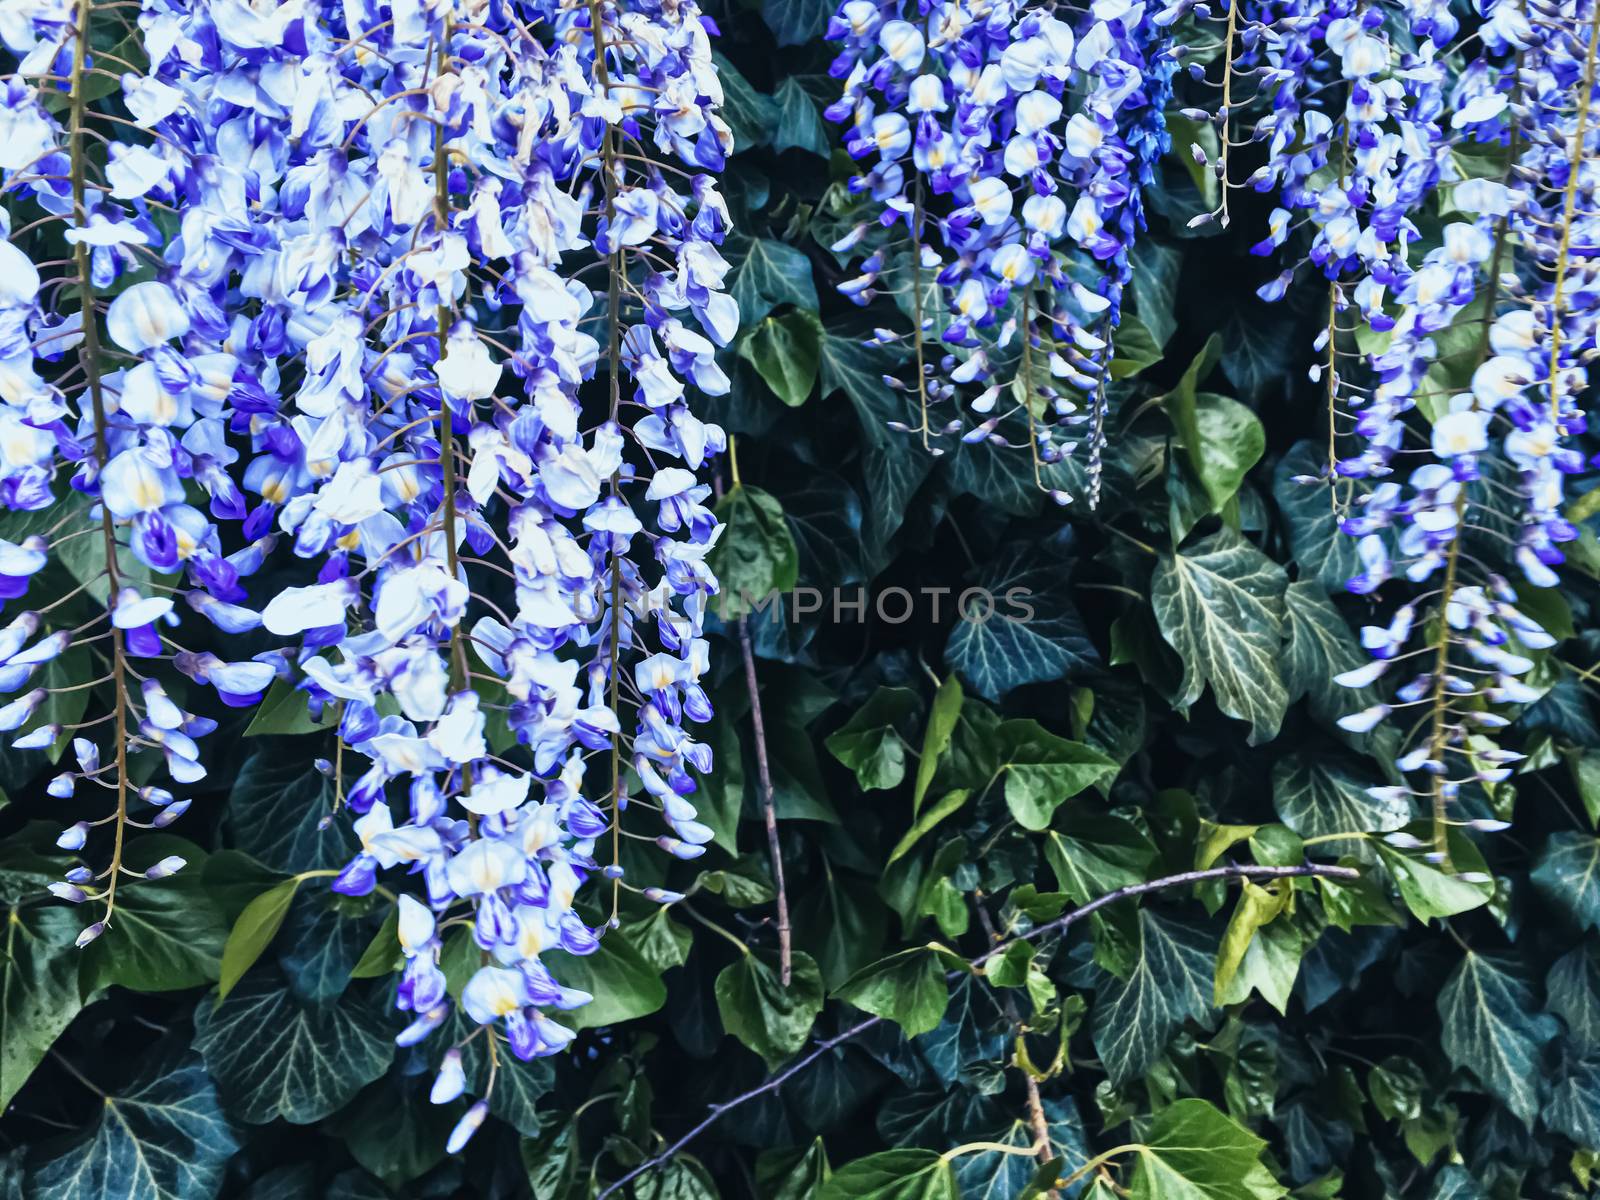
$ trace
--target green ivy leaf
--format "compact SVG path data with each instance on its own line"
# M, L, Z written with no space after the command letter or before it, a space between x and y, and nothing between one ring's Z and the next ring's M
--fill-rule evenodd
M962 1200L1015 1200L1023 1194L1040 1166L1032 1157L991 1151L961 1155L954 1164ZM1051 1180L1069 1175L1088 1160L1084 1128L1076 1107L1070 1099L1063 1100L1044 1100L1043 1107L1050 1149L1057 1162ZM1035 1132L1026 1121L1015 1120L1007 1130L992 1140L1021 1149L1033 1148ZM1075 1188L1063 1195L1075 1195Z
M1484 874L1488 870L1477 848L1458 829L1451 829L1448 838L1452 869L1447 870L1427 859L1428 850L1398 848L1381 841L1375 843L1379 857L1388 870L1408 908L1420 920L1452 916L1488 903L1494 891L1492 882L1473 882L1461 878L1461 874ZM1413 839L1431 846L1432 828L1427 822L1417 822L1405 830Z
M903 393L885 386L884 377L895 373L904 363L905 351L899 347L864 343L860 334L828 331L822 341L820 371L823 398L842 390L856 411L862 435L861 471L866 493L874 501L865 514L865 546L869 563L882 563L888 556L892 540L911 510L912 501L935 467L936 460L906 436L890 431L887 422L916 420Z
M190 1054L175 1063L156 1063L128 1087L104 1097L83 1137L63 1153L40 1162L29 1174L27 1195L33 1200L104 1200L113 1196L127 1200L190 1200L217 1195L227 1163L239 1146L236 1133L223 1113L215 1087L198 1057Z
M285 741L254 752L241 767L228 804L228 816L237 848L251 855L263 865L286 875L311 870L343 868L359 847L346 819L334 818L325 829L319 825L333 811L334 783L308 764L304 745Z
M1600 928L1600 840L1587 834L1567 831L1554 834L1548 839L1530 875L1534 886L1549 904L1565 914L1582 930Z
M1210 500L1212 512L1221 512L1235 496L1249 470L1259 462L1265 450L1265 433L1261 422L1250 409L1238 401L1215 393L1201 392L1194 397L1194 416L1200 450L1188 450L1187 457Z
M790 149L802 150L826 159L831 155L828 137L815 103L795 77L791 76L782 80L773 95L778 108L773 148L780 152ZM768 0L789 7L798 7L814 0Z
M817 961L824 983L830 990L839 987L846 979L880 955L887 932L888 912L870 885L831 870L815 886L807 888L794 909L795 937Z
M1045 858L1056 878L1058 888L1080 905L1117 889L1144 881L1157 856L1155 845L1131 822L1115 816L1069 811L1048 831L1044 844Z
M579 1145L574 1123L570 1120L557 1125L536 1140L529 1138L522 1139L520 1157L535 1200L571 1200L575 1191L579 1167Z
M631 1189L638 1200L718 1200L717 1190L704 1166L692 1156L681 1154L634 1184Z
M1388 745L1398 737L1398 731L1386 724L1367 734L1355 734L1337 727L1340 718L1380 701L1377 685L1356 689L1342 687L1333 680L1342 673L1371 661L1358 647L1356 636L1317 582L1301 581L1290 584L1284 593L1288 638L1284 653L1283 674L1290 703L1307 696L1312 713L1337 736L1355 747L1388 757Z
M754 326L739 344L739 354L753 365L760 376L780 399L791 408L805 404L816 384L819 368L822 325L813 311L796 308L778 317L769 316Z
M384 921L351 971L351 977L355 979L380 977L391 973L397 969L403 956L398 941L398 906L392 906Z
M235 922L223 949L218 984L217 1001L223 1000L244 975L255 963L277 935L297 891L299 880L292 877L281 882L252 900Z
M721 602L730 616L736 616L775 593L787 593L796 586L798 568L797 549L779 501L763 490L740 484L730 489L716 506L716 515L727 524L708 559L722 589Z
M1035 517L1046 504L1048 489L1058 489L1075 496L1083 490L1085 477L1079 464L1070 457L1041 467L1039 477L1035 477L1030 455L1017 453L1013 447L999 445L984 440L970 444L957 442L946 451L946 479L953 494L973 496L983 506L1017 517ZM1025 421L1019 417L1002 421L996 432L1013 442L1024 442L1028 436ZM917 445L917 452L926 453Z
M966 789L953 789L945 794L931 807L919 815L910 828L894 846L885 865L891 865L903 857L925 836L935 828L947 817L960 810L972 794Z
M1129 285L1139 317L1161 347L1165 347L1177 328L1176 309L1177 286L1182 264L1182 253L1178 248L1164 244L1150 233L1137 240L1131 251L1133 270Z
M1222 329L1222 346L1219 362L1222 371L1242 395L1258 400L1270 384L1279 383L1279 396L1283 395L1282 383L1290 376L1290 354L1295 349L1297 332L1294 323L1281 319L1280 308L1252 299L1234 308Z
M1368 1087L1375 1107L1386 1120L1411 1120L1421 1116L1423 1095L1428 1086L1428 1081L1419 1066L1412 1060L1399 1056L1389 1056L1372 1068L1368 1081Z
M310 1004L296 999L279 970L263 964L247 974L220 1005L201 1004L195 1013L195 1044L230 1109L256 1125L280 1118L294 1124L308 1124L328 1116L348 1103L362 1087L384 1074L394 1056L394 1044L374 1006L347 996L330 1003Z
M26 733L48 724L70 727L81 720L86 713L91 695L91 689L80 686L87 680L95 677L94 662L87 646L72 646L44 665L40 672L39 685L52 690L49 696L18 732ZM64 728L47 750L47 757L52 764L58 762L73 739L70 731Z
M1136 315L1124 313L1113 343L1113 356L1109 370L1112 380L1121 380L1135 376L1163 359L1162 349L1152 333Z
M304 890L291 904L282 937L276 946L276 957L297 996L311 1002L329 1001L342 993L351 981L353 971L370 941L373 922L341 910L345 899L318 887Z
M729 293L739 302L741 322L750 328L780 304L788 303L815 313L819 307L809 260L800 249L770 238L749 238L731 232L726 239L724 254L733 265L728 281Z
M841 728L826 739L825 744L831 754L854 773L862 789L868 791L895 787L904 779L906 764L906 741L900 730L920 710L920 700L915 692L906 688L879 687L872 696Z
M286 735L306 735L332 728L339 723L338 704L325 704L320 718L313 719L309 713L309 694L287 681L280 679L274 681L255 713L243 736Z
M758 1157L755 1172L757 1194L767 1200L811 1200L832 1175L824 1141L818 1136L810 1144L799 1150L785 1150L765 1151Z
M1131 1200L1275 1200L1288 1194L1260 1159L1267 1144L1204 1100L1184 1098L1157 1110L1138 1155L1128 1189Z
M770 142L777 117L777 107L772 98L757 91L727 58L718 51L712 51L715 73L722 86L724 98L720 111L734 137L734 154L765 146ZM765 314L765 310L758 314L745 310L741 299L741 315L746 322Z
M933 916L943 933L950 938L958 938L966 932L970 921L970 908L965 895L956 887L951 877L966 859L967 843L958 835L942 844L922 873L914 894L909 912L901 914L911 921L920 916Z
M1342 761L1293 753L1275 764L1272 777L1273 805L1278 816L1290 829L1308 839L1346 832L1388 832L1402 828L1412 820L1411 807L1405 799L1381 800L1368 795L1369 780L1361 777ZM1329 855L1359 854L1370 857L1371 851L1365 839L1341 838L1322 844Z
M1212 1010L1215 939L1192 926L1157 915L1141 909L1138 918L1139 944L1131 973L1125 981L1107 975L1099 986L1099 998L1092 1011L1092 1040L1113 1084L1121 1086L1143 1075L1158 1061L1173 1034L1188 1020L1203 1020Z
M141 992L171 991L204 985L218 979L228 928L201 879L207 854L192 843L170 835L154 834L131 842L125 860L128 867L141 872L168 855L182 856L188 864L180 873L160 880L124 880L117 893L115 911L105 932L83 951L81 985L85 996L113 983Z
M1600 753L1585 751L1570 756L1569 761L1573 780L1592 828L1600 828ZM1600 496L1600 488L1596 488L1592 495Z
M1166 122L1171 132L1173 144L1172 156L1187 174L1201 205L1210 210L1217 206L1220 194L1219 180L1209 164L1218 160L1220 149L1219 135L1210 120L1197 121L1178 113L1167 115ZM1203 159L1193 155L1192 148L1198 146L1203 153Z
M930 945L900 951L859 970L836 990L836 995L864 1011L896 1022L912 1037L938 1027L949 1001L949 991L945 976L949 952Z
M1563 1020L1571 1037L1584 1048L1600 1048L1600 957L1588 944L1574 948L1555 961L1546 977L1547 1008Z
M1285 1013L1298 970L1302 944L1289 922L1280 918L1291 895L1289 888L1274 890L1263 888L1246 879L1242 881L1234 912L1225 931L1217 956L1213 1001L1217 1005L1242 1002L1256 989L1281 1013Z
M797 547L800 581L821 589L863 581L866 577L862 556L863 508L853 486L830 471L808 471L802 487L784 489L779 496ZM843 617L847 598L840 596L834 605L825 601L817 611L822 620L832 616Z
M1198 385L1210 372L1220 352L1220 340L1214 335L1186 370L1177 387L1163 397L1161 402L1183 446L1186 458L1210 501L1210 511L1219 512L1233 498L1249 469L1259 461L1265 449L1265 433L1258 418L1246 406L1228 397L1197 391Z
M1099 657L1070 598L1063 569L1031 554L1026 547L1016 547L998 557L976 581L988 599L971 599L966 616L959 612L944 651L947 664L962 675L979 695L993 701L1028 683L1055 681L1071 673L1098 665ZM951 597L952 605L961 602L960 593Z
M732 868L704 873L697 880L697 887L721 896L731 908L745 908L770 903L776 898L776 891L764 861L752 855L744 855Z
M835 328L826 328L819 348L819 369L823 399L842 391L856 408L864 441L869 446L904 444L905 437L888 429L885 423L891 419L907 419L914 408L901 393L893 392L885 387L884 376L892 374L905 363L906 351L901 347L868 341L871 331Z
M716 1003L726 1030L761 1056L771 1069L804 1046L825 1000L819 967L809 955L795 950L791 957L791 978L787 987L781 981L777 952L762 949L746 952L719 973L715 986Z
M70 909L35 904L11 907L7 913L4 960L0 962L0 1111L10 1106L11 1100L82 1007L78 982L80 965L73 945L82 922Z
M428 1103L424 1079L399 1077L395 1071L363 1090L347 1108L338 1114L333 1124L355 1160L391 1187L400 1188L426 1173L444 1159L444 1146L456 1116L449 1108Z
M1085 745L1052 734L1032 720L1006 721L999 729L1000 770L1005 776L1004 792L1008 808L1024 828L1037 831L1047 828L1057 807L1089 787L1115 776L1120 768L1116 761Z
M1293 557L1301 581L1314 581L1328 592L1343 592L1347 581L1361 571L1355 540L1342 532L1335 518L1328 484L1295 483L1295 477L1319 477L1326 470L1326 450L1309 441L1300 441L1280 460L1274 475L1273 494L1288 533ZM1341 491L1341 501L1348 501Z
M0 906L10 907L21 906L23 902L41 900L50 883L59 880L73 862L53 846L60 832L60 826L48 821L32 821L0 840Z
M919 813L940 761L948 748L962 709L964 694L959 678L952 673L941 682L934 697L925 733L912 796L912 811L914 816Z
M768 29L772 32L779 46L798 46L806 44L823 34L834 7L826 0L761 0L761 16Z
M1565 1134L1581 1147L1600 1146L1600 1056L1592 1052L1582 1056L1564 1055L1560 1069L1553 1075L1549 1099L1542 1117L1544 1125Z
M249 855L237 850L219 850L209 855L200 873L201 881L228 925L237 920L248 904L263 892L282 881L283 873L269 869Z
M1225 529L1198 542L1187 551L1163 554L1154 574L1152 601L1161 635L1183 660L1183 677L1175 703L1185 710L1197 700L1208 683L1222 712L1251 723L1250 744L1258 744L1276 734L1289 700L1280 670L1286 581L1283 569L1233 531Z
M652 968L663 973L686 962L693 943L693 934L689 928L672 918L669 907L657 908L643 920L627 925L628 939L644 960Z
M1517 965L1469 951L1439 993L1436 1006L1442 1022L1441 1044L1455 1068L1469 1072L1531 1128L1543 1100L1541 1049L1560 1029L1554 1018L1541 1011L1531 984L1523 978Z
M98 527L98 519L91 520L88 514L95 501L76 489L70 489L60 503L41 511L49 514L49 524L58 524L58 534L53 540L51 556L64 565L77 583L84 585L87 594L104 607L109 598L109 581L106 573L107 557L103 540L96 536L62 536L74 530ZM154 577L149 567L134 556L131 550L122 544L116 553L119 579L123 585L137 587L145 596L150 594L150 583Z
M1429 1200L1488 1200L1487 1194L1464 1166L1456 1163L1445 1164L1435 1179Z
M548 951L545 961L557 979L565 986L589 992L596 998L590 1004L557 1015L559 1022L573 1029L592 1028L634 1019L658 1011L666 1001L666 989L659 974L628 940L623 929L608 933L594 954L574 956L561 951Z
M816 1200L960 1200L960 1190L951 1164L934 1151L917 1149L897 1149L877 1153L850 1163L839 1169L819 1191Z
M708 739L714 747L715 768L699 793L700 820L714 831L714 844L732 854L738 854L738 829L745 801L745 780L742 745L738 722L731 718L722 703L716 703L716 714L710 726Z

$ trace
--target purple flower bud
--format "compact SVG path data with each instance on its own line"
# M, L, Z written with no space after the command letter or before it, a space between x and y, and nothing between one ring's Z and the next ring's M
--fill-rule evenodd
M18 728L29 720L37 709L48 697L48 692L42 688L36 688L0 708L0 732L9 732Z
M153 828L165 828L177 820L187 811L191 804L191 800L186 799L173 802L164 808L155 817L151 823Z
M470 1107L453 1129L446 1144L446 1154L458 1154L482 1125L488 1114L489 1108L487 1100L479 1100Z
M396 1036L396 1044L403 1047L417 1044L439 1027L449 1015L450 1007L448 1003L440 1003L422 1014Z
M434 1104L442 1104L450 1102L462 1094L466 1086L466 1080L463 1068L461 1050L457 1047L452 1047L446 1052L430 1092L430 1101Z
M180 856L172 855L162 859L145 871L145 878L152 880L166 878L176 873L186 865L186 860Z
M35 750L48 748L61 736L62 727L58 724L46 724L12 740L12 748L22 750Z

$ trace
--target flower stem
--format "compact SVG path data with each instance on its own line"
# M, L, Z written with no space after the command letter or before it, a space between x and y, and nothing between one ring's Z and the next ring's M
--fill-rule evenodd
M611 737L610 759L612 810L612 867L620 866L621 835L622 750L619 705L623 615L621 605L621 563L616 534L609 535L611 653L608 706L619 722ZM607 320L608 332L607 358L610 420L616 422L621 408L620 345L621 294L625 268L621 244L615 244L608 256ZM601 136L600 155L607 237L614 239L617 183L617 149L615 128L608 123ZM611 87L606 59L607 46L604 34L604 15L601 0L589 0L588 6L595 57L596 78L607 95ZM610 923L614 928L619 920L621 876L613 877ZM620 491L618 472L610 478L610 495L617 497Z
M1593 5L1581 92L1577 102L1577 123L1564 192L1561 237L1554 275L1554 286L1551 304L1551 345L1549 375L1551 421L1560 427L1560 395L1557 385L1561 339L1561 319L1562 293L1568 266L1578 181L1585 151L1585 142L1596 76L1597 50L1600 46L1600 3Z
M919 171L915 181L912 221L911 273L913 300L916 385L920 411L920 433L924 451L930 448L930 431L925 367L923 293L921 273L921 264L923 213L921 176Z
M440 391L440 434L443 495L442 514L442 534L445 540L447 568L453 580L459 571L456 504L457 476L454 448L453 410L441 382ZM435 218L441 240L449 229L448 153L445 125L442 116L435 128L433 169L435 186ZM451 690L458 692L465 688L468 669L460 621L452 627L450 640ZM452 313L441 292L435 312L438 355L441 365L446 355ZM442 77L448 69L449 42L453 28L448 17L445 22L436 62L437 76Z
M121 875L128 811L127 770L127 671L123 630L111 627L113 703L115 707L116 811L112 854L108 874L103 921L109 922L114 911L117 885ZM101 379L99 334L89 245L80 239L73 247L80 293L82 338L81 360L92 405L94 433L94 455L99 473L103 473L109 461L107 430L108 420ZM87 165L84 138L87 99L82 85L86 65L93 0L77 0L76 33L71 81L70 150L73 220L80 229L87 224L86 191ZM121 587L116 538L111 512L102 502L100 523L106 561L108 600L113 602Z

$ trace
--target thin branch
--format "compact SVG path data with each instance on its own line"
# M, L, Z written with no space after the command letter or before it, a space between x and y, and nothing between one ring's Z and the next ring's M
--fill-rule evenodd
M1037 1161L1042 1165L1051 1161L1054 1156L1049 1135L1048 1121L1044 1111L1038 1082L1033 1073L1020 1057L1025 1048L1025 1025L1009 993L1002 993L1003 1007L1017 1041L1018 1057L1014 1059L1018 1071L1024 1081L1027 1122L1033 1139L1032 1146ZM974 905L989 944L994 945L1002 941L984 903L984 895L981 889L974 892ZM1048 1195L1053 1200L1056 1194L1053 1190Z
M791 981L791 931L783 865L776 822L774 792L769 763L752 643L746 617L739 618L739 634L744 666L744 674L750 702L759 782L769 852L777 895L776 899L781 983L786 988Z
M1016 942L1027 941L1066 929L1096 911L1130 897L1211 880L1316 877L1353 882L1359 878L1359 870L1320 863L1295 866L1232 865L1185 872L1118 889L1089 902L1056 919L1001 942L971 961L971 968L977 968ZM820 1057L883 1022L883 1017L873 1016L820 1043L784 1069L761 1084L722 1103L711 1106L709 1114L660 1153L638 1165L599 1193L595 1200L604 1200L636 1179L666 1163L730 1111L777 1089ZM951 977L958 977L964 972L953 972Z

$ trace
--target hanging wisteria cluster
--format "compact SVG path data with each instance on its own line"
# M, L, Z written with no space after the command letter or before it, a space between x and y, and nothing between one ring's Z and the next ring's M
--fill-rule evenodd
M909 292L921 439L959 433L963 441L1010 444L1000 425L1017 416L1026 424L1036 483L1065 504L1069 493L1047 485L1044 470L1072 451L1086 426L1090 503L1097 501L1105 432L1107 377L1135 240L1145 224L1143 192L1169 142L1164 116L1179 55L1165 33L1178 11L1155 12L1116 0L1100 1L1076 24L1041 8L960 3L902 7L851 0L840 8L828 32L842 47L830 70L844 81L844 93L827 114L850 125L845 148L867 167L849 186L881 208L878 234L864 221L832 248L841 253L870 242L871 252L840 291L863 304L886 283ZM954 398L960 385L983 386L966 404L979 419L969 427L959 414L933 428L929 404ZM929 362L927 342L940 346Z
M1169 141L1170 110L1204 132L1188 149L1217 185L1218 203L1189 224L1229 223L1231 190L1267 193L1277 202L1255 253L1285 260L1260 296L1280 302L1303 271L1326 279L1327 318L1312 379L1327 392L1326 472L1301 481L1329 492L1333 519L1355 542L1362 568L1348 588L1366 596L1396 575L1413 586L1409 598L1362 633L1373 662L1338 679L1356 690L1396 680L1394 695L1344 719L1352 733L1397 724L1397 782L1374 791L1385 804L1424 798L1435 815L1430 857L1447 860L1450 823L1494 826L1481 789L1506 778L1521 755L1494 740L1513 707L1543 694L1525 678L1553 639L1518 601L1518 589L1554 587L1563 543L1578 535L1562 514L1564 476L1583 469L1581 394L1597 344L1595 87L1598 8L1592 4L1485 0L1465 28L1447 4L1353 0L1147 5L1099 0L1080 15L972 1L908 4L847 0L829 27L845 92L828 115L847 124L846 148L863 166L849 187L877 212L833 248L871 250L841 291L860 302L883 287L909 291L910 333L879 330L877 341L909 340L917 352L912 383L925 442L944 434L1007 444L997 425L1020 410L1030 430L1036 483L1066 501L1041 471L1083 441L1089 505L1097 502L1106 440L1106 386L1133 245L1144 225L1142 196ZM953 400L964 383L985 385L966 405L979 418L930 424L929 403Z
M708 43L714 27L691 3L242 3L146 0L136 8L79 1L10 7L0 30L18 65L7 79L0 152L10 239L4 251L0 502L37 515L32 536L0 545L9 620L0 636L0 726L16 747L71 755L49 792L93 807L59 842L87 859L52 891L95 909L80 946L114 924L127 830L173 822L207 768L203 739L216 722L186 712L183 697L207 687L232 708L256 706L273 686L302 689L312 714L336 713L339 755L324 766L352 814L362 849L332 884L351 896L372 892L381 872L403 867L421 886L398 897L406 1045L438 1029L452 1010L439 960L442 931L467 925L483 959L459 1000L479 1032L524 1059L561 1050L573 1034L548 1013L587 1002L540 961L544 950L592 953L600 935L573 908L584 881L604 877L615 923L624 836L693 859L711 837L690 799L712 756L690 729L710 717L702 620L716 584L704 561L719 532L701 476L725 437L693 414L690 396L729 390L715 356L739 328L719 248L729 223L714 177L732 146ZM31 584L56 565L83 577L66 595L29 608ZM100 685L110 710L59 721L64 695ZM459 1049L450 1052L432 1094L442 1104L466 1087ZM458 1149L485 1118L489 1083L450 1139ZM97 663L92 681L52 674L68 654ZM157 878L185 865L167 858L146 873Z
M1350 688L1396 683L1391 696L1343 719L1346 728L1362 733L1392 721L1401 735L1395 766L1404 781L1374 790L1381 800L1424 799L1434 815L1429 858L1449 860L1449 825L1498 826L1483 790L1507 778L1523 755L1496 740L1511 707L1537 700L1543 691L1527 682L1538 652L1556 641L1519 601L1519 591L1556 586L1562 544L1578 535L1562 514L1564 477L1586 466L1572 442L1586 427L1576 402L1596 343L1596 315L1586 250L1596 140L1588 116L1595 88L1596 8L1580 4L1540 8L1486 4L1482 23L1464 39L1449 12L1419 6L1403 14L1412 49L1403 49L1371 11L1330 16L1305 30L1336 56L1349 83L1344 110L1322 115L1308 108L1273 135L1308 159L1264 170L1257 182L1288 181L1268 245L1282 243L1297 212L1316 229L1307 257L1329 280L1326 378L1331 487L1342 530L1355 538L1362 571L1348 583L1353 593L1371 594L1396 574L1422 589L1361 636L1373 662L1338 678ZM1382 347L1363 356L1341 350L1341 313L1382 337ZM1448 197L1445 220L1419 256L1421 204L1437 191ZM1464 330L1469 335L1445 350L1445 333ZM1263 294L1278 295L1293 267ZM1463 166L1477 161L1494 169L1470 173Z

